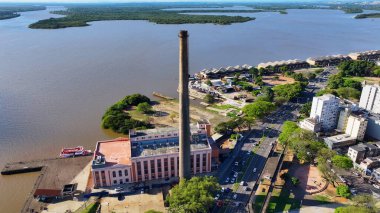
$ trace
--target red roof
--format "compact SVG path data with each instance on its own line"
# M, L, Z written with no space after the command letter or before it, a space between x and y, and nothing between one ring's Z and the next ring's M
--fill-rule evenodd
M44 196L49 197L60 196L61 194L61 190L53 189L36 189L35 193L34 191L34 196Z

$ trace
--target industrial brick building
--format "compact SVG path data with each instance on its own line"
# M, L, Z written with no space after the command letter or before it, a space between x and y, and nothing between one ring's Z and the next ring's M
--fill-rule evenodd
M161 129L137 130L130 130L129 138L118 138L113 140L101 141L97 142L97 144L92 165L92 174L94 185L97 187L109 186L127 183L134 183L152 180L163 180L179 176L179 130L176 128L159 128ZM190 145L191 147L191 173L194 174L209 172L211 171L211 160L212 150L208 140L210 131L210 124L203 122L198 122L197 125L190 125L191 139Z

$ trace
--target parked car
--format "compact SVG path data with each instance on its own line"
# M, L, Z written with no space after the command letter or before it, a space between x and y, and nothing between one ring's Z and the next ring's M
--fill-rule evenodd
M222 187L221 192L224 193L225 189L226 188Z
M238 174L238 172L235 172L233 176L235 178L237 178Z
M235 178L231 178L231 182L229 183L234 183L235 182Z
M235 164L235 166L238 166L239 164L240 163L236 161Z
M219 200L220 196L218 193L214 199L216 200Z
M230 179L228 176L225 181L225 183L229 183Z
M380 189L380 186L376 184L373 184L373 187L377 188L375 189Z
M253 171L254 174L257 170L257 168L254 168Z
M123 189L123 187L116 187L115 190L117 192L121 192Z
M244 183L246 182L242 181L240 182L240 186L242 186L246 184Z
M233 197L233 199L237 199L237 194L234 194Z

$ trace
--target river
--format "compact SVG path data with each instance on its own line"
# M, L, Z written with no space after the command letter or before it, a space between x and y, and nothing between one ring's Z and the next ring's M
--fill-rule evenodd
M71 28L52 30L38 30L26 28L29 24L41 19L53 16L46 11L24 12L18 18L0 21L0 167L6 162L57 156L62 147L81 145L88 149L94 149L96 141L114 137L100 128L100 119L106 107L128 94L140 92L149 96L155 90L175 97L178 78L178 30L187 29L190 35L190 68L192 73L207 68L244 64L255 65L262 62L319 56L330 54L346 54L350 52L375 49L380 49L380 19L370 19L354 20L353 15L334 10L288 10L289 14L285 15L271 12L247 14L242 14L257 17L255 21L224 26L208 24L176 25L159 25L145 21L108 21L92 22L90 27ZM38 174L32 174L0 177L0 209L7 209L9 213L19 211Z

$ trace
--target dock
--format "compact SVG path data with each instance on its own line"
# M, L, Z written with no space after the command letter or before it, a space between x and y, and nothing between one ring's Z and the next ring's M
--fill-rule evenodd
M153 92L152 94L154 94L152 95L163 99L170 100L174 100L174 98L169 96L167 96L157 92Z
M17 162L7 163L1 172L2 175L12 175L16 174L40 171L40 174L36 181L30 194L29 194L21 212L39 212L46 207L50 203L41 202L36 199L36 191L46 190L57 191L62 191L66 184L71 184L78 174L83 174L84 169L88 166L92 159L92 156L79 156L81 157L67 158L54 158L37 160ZM80 185L76 189L76 193L84 193L87 184L87 180L86 183L80 183L76 182L73 184ZM60 195L57 199L62 199Z

